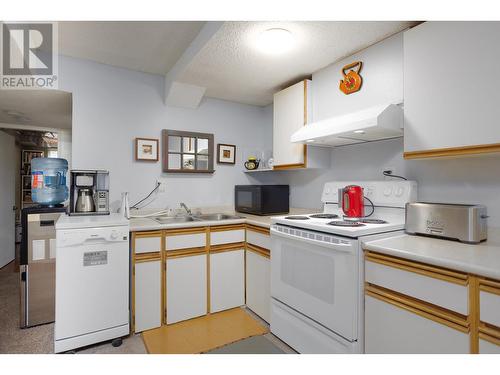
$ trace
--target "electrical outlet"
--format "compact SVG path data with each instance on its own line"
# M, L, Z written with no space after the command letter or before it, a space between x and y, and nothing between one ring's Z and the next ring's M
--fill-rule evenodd
M390 166L385 166L382 171L382 173L386 171L390 171L391 174L394 174L395 173L395 169L394 166L388 165Z
M161 184L160 185L158 189L158 193L165 193L166 191L167 179L164 177L160 177L157 179L157 183Z

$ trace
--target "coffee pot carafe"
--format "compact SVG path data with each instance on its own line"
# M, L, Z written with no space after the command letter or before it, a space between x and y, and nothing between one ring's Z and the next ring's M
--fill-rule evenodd
M78 212L94 212L95 210L95 206L92 189L88 188L82 188L78 190L77 195L77 199L75 207L75 211Z

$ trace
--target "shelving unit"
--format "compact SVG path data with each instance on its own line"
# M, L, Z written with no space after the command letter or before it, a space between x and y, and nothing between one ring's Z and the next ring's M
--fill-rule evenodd
M272 168L260 168L262 169L248 170L244 170L244 173L250 173L263 172L267 172L275 170Z

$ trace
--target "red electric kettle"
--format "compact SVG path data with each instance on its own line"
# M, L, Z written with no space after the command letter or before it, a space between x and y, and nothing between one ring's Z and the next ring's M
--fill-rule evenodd
M363 188L357 185L350 185L343 188L339 189L339 207L341 207L344 213L344 218L347 220L358 220L365 217L364 201L364 197Z

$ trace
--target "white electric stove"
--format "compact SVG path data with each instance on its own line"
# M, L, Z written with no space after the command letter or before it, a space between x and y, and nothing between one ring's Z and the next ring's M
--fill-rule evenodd
M273 216L271 228L271 331L300 353L363 353L363 284L364 283L361 241L376 239L394 235L405 228L405 203L416 201L417 185L415 181L340 181L325 184L322 196L324 207L323 214ZM348 185L359 185L363 187L365 196L373 203L373 214L358 221L344 220L342 211L338 206L338 189ZM366 207L366 213L372 212L371 207Z

